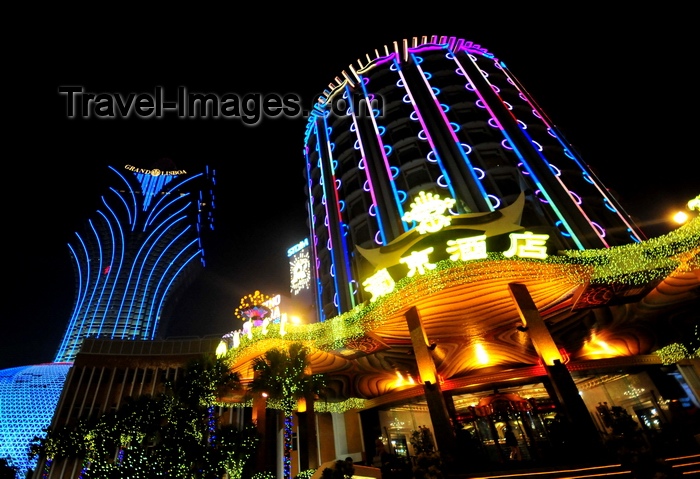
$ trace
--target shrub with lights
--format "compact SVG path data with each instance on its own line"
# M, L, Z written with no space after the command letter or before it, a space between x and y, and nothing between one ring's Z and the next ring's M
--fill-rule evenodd
M265 394L268 399L267 407L283 410L284 418L284 432L283 478L291 479L291 462L293 415L300 399L313 398L322 394L325 387L325 376L321 374L310 374L308 370L308 348L301 343L291 343L288 348L270 349L262 356L256 358L253 363L254 377L249 386L250 391L257 394ZM313 400L306 404L312 406Z
M213 405L218 399L218 392L225 388L238 387L238 377L231 373L224 359L206 359L189 363L182 379L178 384L166 383L164 392L153 397L146 395L136 398L125 398L123 404L117 411L104 414L95 419L49 430L45 438L35 441L31 448L31 454L44 457L49 466L63 459L82 459L83 467L80 477L85 479L138 478L219 478L226 472L231 479L242 478L244 470L260 439L254 424L246 425L241 428L220 425L215 415Z

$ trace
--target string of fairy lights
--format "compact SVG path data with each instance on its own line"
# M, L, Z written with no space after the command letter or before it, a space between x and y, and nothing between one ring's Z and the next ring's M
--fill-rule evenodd
M234 364L238 358L262 355L266 350L296 342L312 345L316 349L330 352L344 347L350 342L381 326L390 316L400 310L409 298L437 292L451 285L506 277L513 278L516 263L528 262L528 268L523 268L521 275L530 279L552 280L561 279L580 284L604 284L614 282L632 286L640 286L666 277L673 272L687 272L700 268L700 216L685 225L665 235L643 242L603 249L573 250L541 259L506 257L501 252L489 252L487 258L475 261L445 260L436 263L436 268L422 275L403 278L397 282L395 290L373 302L367 302L347 312L323 322L301 325L287 325L280 335L280 324L271 324L265 328L253 328L251 334L242 336L239 347L228 349L225 355ZM688 349L685 345L673 344L655 351L665 361L671 363L683 358L700 357L700 348ZM341 403L316 405L314 409L341 412L362 406L362 399L351 398ZM247 306L254 306L256 300L251 297ZM696 332L696 345L700 343Z

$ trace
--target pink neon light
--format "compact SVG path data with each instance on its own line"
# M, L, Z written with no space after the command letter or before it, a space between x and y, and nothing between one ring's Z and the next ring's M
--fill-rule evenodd
M573 198L577 205L581 205L582 203L581 197L572 191L569 190L568 192L571 197Z
M599 233L602 238L606 237L606 230L600 226L600 225L595 222L591 222L591 225L598 229Z
M369 209L368 210L368 214L371 216L375 217L376 215L376 204L372 203L374 204L371 204Z

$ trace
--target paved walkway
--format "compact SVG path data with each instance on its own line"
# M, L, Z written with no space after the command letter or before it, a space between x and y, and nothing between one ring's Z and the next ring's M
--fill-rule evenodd
M681 456L669 457L647 464L640 464L635 466L619 464L613 464L590 466L581 466L516 469L505 471L493 471L487 472L458 474L448 475L449 479L515 479L519 478L536 479L590 479L600 477L628 478L633 479L654 478L654 473L663 472L667 476L660 476L670 479L681 478L700 477L700 453Z

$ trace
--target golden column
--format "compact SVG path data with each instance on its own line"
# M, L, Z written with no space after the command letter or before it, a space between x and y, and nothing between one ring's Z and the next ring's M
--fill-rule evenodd
M586 445L585 450L592 453L602 453L602 439L568 369L563 362L562 356L527 289L524 284L516 283L510 283L508 287L512 298L515 303L522 321L522 330L527 332L535 349L543 364L552 387L557 402L568 421L570 426L575 433L573 438L580 440L582 444Z
M429 343L417 308L414 306L408 310L405 315L420 376L423 386L426 400L433 427L437 449L443 453L454 454L456 445L454 428L450 419L445 399L442 393L433 359L431 355Z

